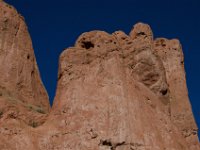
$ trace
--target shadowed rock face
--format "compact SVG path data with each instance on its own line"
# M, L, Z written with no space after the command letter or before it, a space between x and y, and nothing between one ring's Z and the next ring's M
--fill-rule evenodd
M197 135L197 128L192 113L187 93L187 88L185 80L184 61L181 46L178 40L171 40L160 38L154 40L152 31L148 25L141 23L136 24L128 35L121 31L117 31L111 34L101 31L95 31L83 33L77 40L74 47L64 50L60 57L57 89L53 107L48 115L49 108L48 97L40 79L32 47L31 40L23 20L12 7L0 1L0 45L0 60L2 65L0 65L0 131L0 145L1 149L10 150L20 150L24 149L35 150L115 150L200 150Z

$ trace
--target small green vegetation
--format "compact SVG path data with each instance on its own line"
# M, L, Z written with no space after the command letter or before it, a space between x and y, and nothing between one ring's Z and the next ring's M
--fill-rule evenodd
M32 119L29 123L29 127L30 125L31 127L36 128L38 125L38 123L33 120Z
M33 106L31 105L27 105L27 106L31 111L33 108Z
M37 107L39 108L36 108L36 110L38 113L45 114L45 112L41 107Z
M0 97L2 96L7 100L11 102L13 104L19 104L27 108L32 111L43 114L46 114L45 110L40 106L32 105L33 104L28 104L24 103L24 101L20 99L18 99L18 95L14 93L12 93L4 88L0 86Z
M41 107L28 104L27 107L31 110L35 111L42 114L46 114L44 110L43 111L43 107L42 109Z

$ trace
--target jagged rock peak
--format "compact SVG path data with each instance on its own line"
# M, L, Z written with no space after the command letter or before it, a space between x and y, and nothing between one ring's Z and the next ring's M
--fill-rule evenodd
M144 39L146 38L150 40L153 40L153 34L151 29L149 25L147 24L142 23L138 23L134 25L130 33L130 37L133 39L135 39L139 37L143 37Z
M4 126L17 127L21 128L22 125L33 127L39 126L45 122L48 113L50 109L50 107L47 93L40 78L40 76L37 65L34 53L30 36L26 25L22 16L11 6L7 4L3 1L0 1L0 115L0 125L1 123L0 133L4 130ZM12 123L14 119L16 122ZM4 137L3 135L0 136Z
M187 149L195 150L199 148L197 134L197 127L192 114L191 107L188 97L183 62L183 55L180 42L174 39L170 40L162 38L153 39L153 34L149 26L143 23L139 23L134 26L129 35L127 35L122 31L117 31L112 34L107 33L103 31L93 31L84 33L79 36L74 46L67 49L60 55L59 68L58 83L56 95L51 113L48 121L57 126L65 128L66 124L71 136L66 137L62 136L62 140L71 141L66 143L76 149L88 149L92 147L94 149L122 149L126 150L133 149L174 149L178 150ZM48 142L45 144L57 144ZM66 119L70 115L70 120ZM57 132L56 128L53 132Z
M0 3L0 44L0 85L2 90L12 93L12 95L18 98L22 103L27 104L38 106L43 108L47 112L49 111L49 107L48 96L40 78L39 72L37 66L30 36L28 32L27 27L22 16L18 14L14 8L2 1Z

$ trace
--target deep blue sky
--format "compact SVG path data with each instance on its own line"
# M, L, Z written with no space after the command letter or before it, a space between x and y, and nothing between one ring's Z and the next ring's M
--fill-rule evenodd
M51 104L53 100L55 92L57 78L58 62L58 58L63 49L73 45L77 37L83 32L96 29L100 30L104 30L110 33L120 29L128 33L132 27L132 25L140 21L147 23L152 27L155 37L178 38L182 44L185 56L185 61L187 76L187 81L190 99L198 126L200 127L200 103L199 99L200 95L200 39L200 0L166 0L168 1L155 0L79 0L5 0L10 4L14 5L20 13L24 16L32 38L36 56L42 78L50 97Z

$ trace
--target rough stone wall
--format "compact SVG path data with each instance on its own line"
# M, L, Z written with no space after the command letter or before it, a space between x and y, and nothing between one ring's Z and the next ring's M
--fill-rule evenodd
M29 34L23 17L17 13L17 11L11 6L0 0L0 149L5 150L14 149L18 150L27 149L34 147L34 143L32 142L31 135L29 130L38 126L42 125L45 121L50 108L48 97L47 93L42 83L37 66L32 45L31 39Z
M94 31L83 33L77 40L74 46L64 50L60 56L57 88L56 95L53 106L49 113L49 108L48 97L40 79L30 37L23 19L16 11L15 9L5 3L0 1L0 102L0 148L3 150L22 150L26 149L33 150L101 150L200 150L197 135L197 127L193 117L187 91L185 76L183 55L180 43L177 39L170 40L162 38L154 40L152 31L147 24L139 23L134 26L128 36L123 31L117 31L111 34L101 31Z

